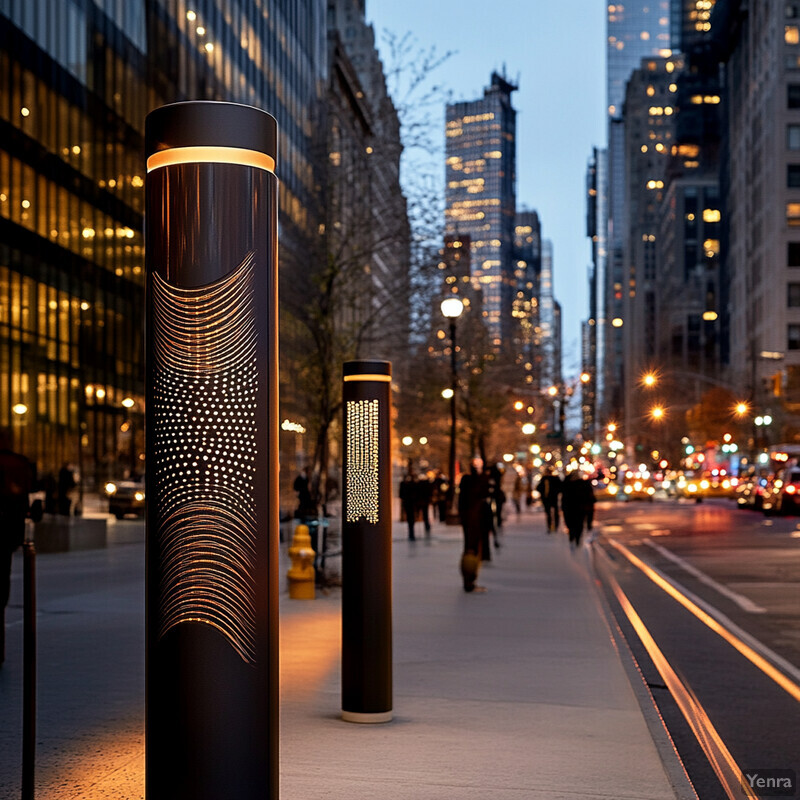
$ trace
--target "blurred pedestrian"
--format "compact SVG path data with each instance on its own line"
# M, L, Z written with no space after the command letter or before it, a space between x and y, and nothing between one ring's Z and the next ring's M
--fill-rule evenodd
M432 501L434 486L432 480L427 477L427 475L422 475L417 483L417 508L420 514L424 529L426 538L430 537L431 528L430 515L430 508Z
M548 533L559 530L559 498L561 494L563 484L561 479L554 471L552 467L546 466L536 488L539 493L546 516L547 526Z
M65 463L61 468L58 475L57 498L57 511L59 515L69 516L71 513L71 507L72 503L71 494L76 485L74 471L70 465Z
M399 489L399 495L403 512L408 526L408 541L415 541L415 523L418 501L418 493L416 477L411 469L402 479Z
M312 472L311 467L307 465L295 479L293 486L298 498L298 506L295 512L295 518L301 521L305 521L313 519L317 517L317 507L312 494L312 486L311 482Z
M29 508L29 495L34 487L34 471L32 465L24 456L13 451L10 432L6 430L0 430L0 600L2 604L2 618L0 618L0 666L5 658L5 611L10 595L10 578L13 553L23 543L25 531L25 521Z
M582 476L577 469L570 472L563 483L562 494L562 511L565 525L568 529L570 546L576 549L580 544L585 524L592 519L595 500L591 482Z
M521 514L522 509L521 504L523 493L523 480L521 475L518 472L515 476L512 492L512 501L518 518Z
M487 503L489 507L489 514L484 523L485 534L486 538L484 550L482 554L482 560L491 560L491 549L489 545L489 536L493 539L496 549L500 549L499 532L502 526L502 510L505 499L505 495L502 490L502 470L494 465L486 469L489 491Z
M458 509L464 537L463 550L460 565L465 592L484 591L483 587L476 586L483 548L483 530L488 509L488 480L478 462L473 464L470 472L462 476L459 486L458 501Z
M445 523L447 519L447 500L449 488L449 482L447 477L440 471L435 481L434 498L434 503L437 509L439 522Z

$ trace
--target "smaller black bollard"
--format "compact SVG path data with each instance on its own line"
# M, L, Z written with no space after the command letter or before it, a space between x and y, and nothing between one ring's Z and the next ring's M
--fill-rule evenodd
M380 723L392 720L392 608L390 442L390 410L391 364L386 361L352 361L344 364L343 414L342 595L342 717L345 721L361 723Z
M36 706L36 597L35 570L36 550L33 541L25 541L23 545L23 592L24 596L23 669L23 738L22 761L22 800L34 800L35 792L34 780L35 776Z

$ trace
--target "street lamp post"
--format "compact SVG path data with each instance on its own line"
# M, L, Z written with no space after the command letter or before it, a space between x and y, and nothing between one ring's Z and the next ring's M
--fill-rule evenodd
M456 439L456 416L457 371L456 348L456 321L463 311L464 305L460 298L456 296L450 296L442 301L441 308L442 314L449 320L451 349L450 433L449 454L449 479L447 497L447 524L458 524L458 515L455 505Z

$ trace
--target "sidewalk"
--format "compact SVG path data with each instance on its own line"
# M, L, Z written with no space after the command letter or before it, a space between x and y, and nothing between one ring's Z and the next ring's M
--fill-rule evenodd
M291 601L281 593L281 800L454 800L462 797L492 798L492 800L672 800L678 796L671 787L622 661L611 638L591 577L587 551L571 553L564 535L546 535L540 512L524 514L518 523L512 514L502 537L502 548L478 578L488 593L467 595L460 589L461 530L435 524L431 540L404 541L404 525L395 524L394 567L394 721L384 725L356 725L340 721L340 590L312 601ZM70 732L61 711L57 722L40 701L38 795L49 800L140 800L143 797L141 674L128 666L118 682L108 675L95 675L99 688L105 693L94 705L106 705L109 718L89 729ZM142 625L140 609L130 591L116 597L117 583L108 581L107 597L97 612L123 613L119 620L133 630L126 642L125 664L140 664L144 649L130 643L137 642ZM82 680L69 680L74 665L66 663L61 701L66 709L91 696ZM11 679L18 667L0 670L0 706L6 719L10 704L20 701ZM130 559L136 570L144 548L133 544L109 548L112 560ZM77 590L61 602L60 613L79 612L88 595ZM18 791L4 794L8 770L0 771L0 798L18 798ZM9 635L9 662L18 657L17 634ZM52 555L47 568L78 554ZM77 644L64 646L73 659ZM40 652L47 626L40 626ZM63 739L55 741L52 730L58 729ZM10 621L22 612L9 609ZM115 703L102 702L111 691Z

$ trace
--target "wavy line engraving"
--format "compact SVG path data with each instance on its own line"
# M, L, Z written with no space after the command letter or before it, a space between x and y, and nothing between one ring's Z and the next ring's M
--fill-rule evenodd
M154 463L160 560L159 593L159 635L184 622L204 622L222 634L246 663L255 662L255 569L257 528L254 505L257 440L257 323L253 299L255 280L255 254L251 251L237 268L213 284L195 289L178 289L153 273L153 335L154 373L153 402Z

